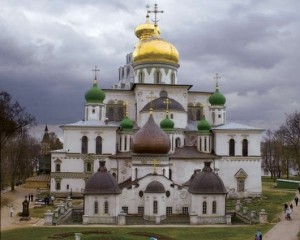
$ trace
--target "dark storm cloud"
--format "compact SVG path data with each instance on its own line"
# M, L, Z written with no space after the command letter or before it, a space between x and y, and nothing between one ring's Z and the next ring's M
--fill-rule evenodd
M213 91L215 83L213 77L216 72L221 74L220 86L227 99L228 120L264 127L272 125L274 129L285 120L285 114L300 109L300 99L296 89L300 89L299 77L300 73L299 62L300 16L297 11L300 7L300 3L294 0L282 1L277 0L267 1L250 0L240 1L197 1L187 0L183 2L163 0L158 5L166 12L159 16L159 23L163 38L173 43L180 52L179 82L185 84L194 84L194 90ZM34 115L40 124L62 124L76 121L83 118L84 92L92 86L93 73L91 69L96 65L100 66L99 85L104 88L110 88L117 80L119 66L124 65L126 54L132 51L137 39L134 35L134 30L137 25L145 21L146 7L147 1L126 1L114 0L110 1L86 0L61 1L7 0L2 2L0 13L0 90L7 91Z

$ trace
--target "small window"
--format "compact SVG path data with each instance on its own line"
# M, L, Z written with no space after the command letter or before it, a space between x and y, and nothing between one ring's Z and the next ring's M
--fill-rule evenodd
M246 139L245 138L242 142L242 155L244 156L248 156L248 140Z
M182 207L182 214L187 215L189 214L189 208L187 207Z
M229 142L229 156L235 156L235 140L234 139L230 139Z
M81 153L83 154L87 154L88 150L88 138L85 136L83 136L81 140L82 141L81 144L82 144L81 149Z
M93 115L95 113L95 109L93 107L92 111Z
M157 214L158 212L158 203L155 199L155 201L153 201L153 214Z
M66 189L69 189L69 184L67 184L66 187Z
M128 207L127 206L123 206L122 209L124 213L128 214Z
M172 207L166 207L166 214L168 215L172 214Z
M105 201L104 204L104 213L107 214L108 214L109 210L109 205L108 201Z
M170 115L171 120L172 119L174 118L174 117L172 113Z
M218 114L218 118L221 118L222 115L220 114Z
M207 203L205 200L202 204L202 214L207 214Z
M87 170L86 168L87 172L91 172L92 171L91 167L91 163L89 161L87 164Z
M96 136L96 154L102 154L102 137L98 136L97 138Z
M57 171L55 172L60 172L61 171L61 167L59 163L57 163L56 166L55 170Z
M60 181L57 181L56 184L56 190L60 190L61 188L61 186Z
M143 215L144 213L144 207L143 206L139 206L138 209L138 214Z
M139 191L139 195L142 199L143 195L143 191Z
M166 191L166 197L170 197L170 191Z
M245 180L243 179L238 179L237 182L237 191L239 192L243 192L245 189Z
M216 214L217 210L217 203L218 202L214 201L212 203L212 214Z
M94 214L98 214L99 210L98 205L98 201L95 201L94 204Z

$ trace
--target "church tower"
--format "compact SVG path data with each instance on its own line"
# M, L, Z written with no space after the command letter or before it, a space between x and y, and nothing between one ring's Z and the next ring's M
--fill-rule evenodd
M120 129L118 143L118 151L121 152L127 152L131 151L131 143L132 139L133 131L134 124L133 124L132 120L129 119L128 114L128 102L125 102L126 111L124 119L121 121L120 125Z
M157 9L157 5L156 3L153 11L148 11L148 13L154 13L155 17L154 24L150 23L149 15L147 14L145 23L138 26L135 30L135 35L139 38L139 42L135 46L134 51L132 55L133 59L134 79L134 83L161 84L177 84L177 70L179 67L179 54L177 50L174 45L168 42L160 37L160 30L157 24L157 14L164 12Z
M220 94L218 81L220 78L217 73L216 76L214 78L216 81L216 85L215 92L209 97L209 101L210 105L211 105L209 109L211 116L212 121L212 125L215 126L221 125L226 123L226 109L225 105L226 101L226 98L221 93Z
M92 120L105 121L105 107L103 101L105 98L105 94L103 90L102 90L98 87L97 78L97 71L99 71L96 66L93 70L95 73L95 77L93 83L93 87L86 92L85 97L86 101L85 108L85 121Z

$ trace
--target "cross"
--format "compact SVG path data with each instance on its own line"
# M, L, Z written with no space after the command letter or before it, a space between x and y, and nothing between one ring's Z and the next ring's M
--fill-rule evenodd
M155 20L153 21L157 27L157 22L160 20L157 20L157 15L158 13L162 13L165 11L158 10L158 7L156 3L154 6L154 10L153 11L149 10L148 9L147 13L154 13L155 17Z
M152 108L152 103L153 99L154 99L156 98L152 95L154 94L151 90L150 95L150 96L145 97L148 99L150 99L150 111L154 110Z
M219 73L216 73L214 77L214 80L216 80L216 86L218 89L218 80L222 78L217 74Z
M170 102L169 98L165 98L167 99L162 103L165 103L167 105L167 109L166 109L168 113L169 109L169 104L171 104L171 100Z
M154 159L153 161L154 173L156 173L156 167L158 163L159 163L157 159Z
M94 69L91 70L95 72L95 80L97 80L97 72L99 72L101 70L97 68L97 67L96 65Z
M125 116L128 117L128 105L129 105L128 101L125 101L123 105L125 106Z

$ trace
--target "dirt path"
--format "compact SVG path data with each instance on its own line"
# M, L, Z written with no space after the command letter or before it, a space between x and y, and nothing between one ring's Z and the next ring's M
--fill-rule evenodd
M264 240L298 240L297 234L300 232L300 206L298 202L298 207L295 206L295 202L293 200L294 209L292 214L291 215L292 220L291 221L285 220L284 214L282 213L281 217L281 221L273 227L270 231L266 233L263 237ZM300 194L298 194L298 198L300 198Z
M24 186L20 186L15 188L15 191L11 191L1 192L1 198L2 196L8 199L8 204L5 206L1 206L1 231L15 228L20 227L29 227L38 222L41 219L33 218L32 218L28 221L20 221L20 217L16 215L19 213L17 212L22 212L22 202L23 202L25 198L29 193L33 193L35 196L35 189L29 189L22 187ZM10 211L9 207L11 206L12 203L14 207L14 210L13 217L10 217ZM29 207L32 208L33 206L33 202L30 202Z

